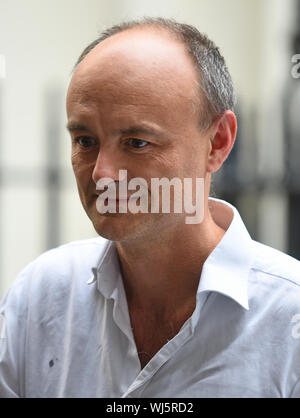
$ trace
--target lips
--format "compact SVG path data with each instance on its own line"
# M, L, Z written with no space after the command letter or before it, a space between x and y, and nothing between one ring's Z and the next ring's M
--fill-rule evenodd
M116 197L116 198L113 196L106 196L105 199L108 199L112 201L114 200L117 201L127 201L131 198L130 197L124 198L126 197ZM94 196L101 197L101 194L97 194Z
M116 201L129 201L129 199L133 200L134 199L136 200L141 197L140 196L136 197L134 197L131 195L132 196L123 197L105 196L105 200ZM95 196L100 197L101 197L102 194L97 194L96 192Z

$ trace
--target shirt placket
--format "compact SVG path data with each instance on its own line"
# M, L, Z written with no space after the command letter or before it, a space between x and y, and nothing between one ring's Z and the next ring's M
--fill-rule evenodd
M175 355L175 354L192 336L192 323L190 318L184 325L179 333L175 337L162 347L142 370L134 381L123 395L122 398L132 398L139 397L145 386L164 364Z
M166 362L176 355L176 352L193 337L195 327L199 320L200 312L203 308L208 298L209 294L208 292L204 292L197 295L197 300L195 309L191 317L185 322L177 335L160 349L144 368L141 371L122 397L123 398L137 398L141 396L146 386Z

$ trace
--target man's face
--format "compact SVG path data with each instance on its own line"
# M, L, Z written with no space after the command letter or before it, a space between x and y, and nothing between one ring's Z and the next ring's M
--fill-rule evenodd
M131 30L116 35L106 40L91 51L77 68L70 84L67 99L68 125L72 140L72 163L82 204L99 235L112 240L121 241L149 235L183 222L186 215L142 213L113 213L100 214L96 207L96 201L100 192L96 190L96 182L102 178L111 178L118 184L119 170L127 170L127 180L138 177L145 179L148 185L149 201L151 201L150 190L151 178L183 178L206 178L206 165L209 151L207 134L201 133L199 126L201 104L199 104L198 91L196 83L196 72L182 45L165 33L143 28ZM128 197L134 192L128 190Z

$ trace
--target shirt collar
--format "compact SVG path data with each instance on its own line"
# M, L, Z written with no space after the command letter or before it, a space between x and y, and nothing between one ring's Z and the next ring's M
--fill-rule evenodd
M115 242L107 240L97 265L97 267L93 267L92 270L93 275L87 283L91 284L97 281L98 290L102 293L104 297L108 298L112 297L112 295L117 286L117 283L120 277L120 267L118 254Z
M214 291L225 295L233 299L247 310L249 309L248 300L248 277L251 269L253 257L252 244L252 240L236 208L228 203L220 199L210 198L209 205L212 216L215 222L226 231L224 235L219 243L206 260L203 266L198 288L197 294L207 291Z
M231 298L248 310L248 278L252 263L253 253L251 250L252 246L252 240L236 208L230 204L222 200L213 198L209 198L209 205L211 214L215 222L226 231L218 245L211 253L203 265L197 293L197 295L203 292L210 291L223 294ZM106 241L104 249L96 267L92 267L93 277L87 282L90 284L97 281L98 290L107 298L111 298L120 277L120 267L118 254L115 242L111 241Z

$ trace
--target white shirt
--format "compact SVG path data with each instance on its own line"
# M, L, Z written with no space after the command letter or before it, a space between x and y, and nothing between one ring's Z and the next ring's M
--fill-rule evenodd
M251 240L236 208L223 201L211 199L213 219L227 231L219 244L205 261L199 283L195 310L176 336L162 347L146 366L141 369L131 327L115 243L99 238L70 243L44 253L23 270L0 305L0 397L114 397L118 398L187 397L300 397L300 262L276 250Z

